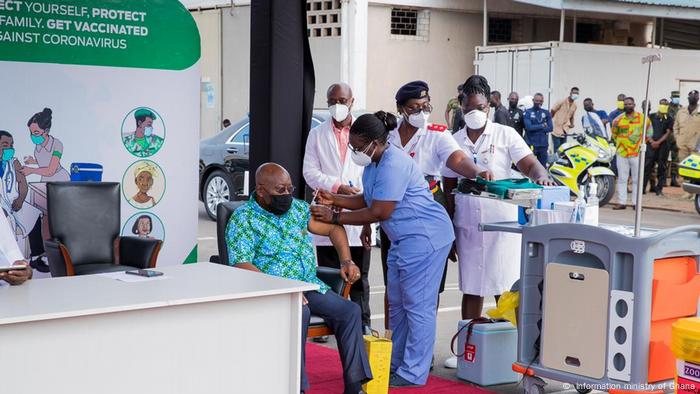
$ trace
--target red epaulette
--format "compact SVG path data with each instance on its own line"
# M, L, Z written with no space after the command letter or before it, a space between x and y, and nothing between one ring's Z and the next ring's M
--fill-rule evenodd
M427 127L428 130L431 131L439 132L443 132L448 129L446 125L436 124L429 124Z

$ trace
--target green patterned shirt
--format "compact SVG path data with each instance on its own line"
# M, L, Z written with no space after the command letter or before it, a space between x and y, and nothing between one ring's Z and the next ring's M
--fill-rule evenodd
M132 154L138 157L149 157L158 152L164 143L164 139L160 136L152 135L148 137L138 138L133 134L124 137L123 142L127 150Z
M249 262L266 274L320 285L319 293L324 293L330 288L316 276L316 261L312 239L308 231L308 224L311 218L308 203L295 198L289 211L283 215L279 217L267 211L256 202L254 193L249 201L234 211L229 221L226 232L229 257L230 264Z

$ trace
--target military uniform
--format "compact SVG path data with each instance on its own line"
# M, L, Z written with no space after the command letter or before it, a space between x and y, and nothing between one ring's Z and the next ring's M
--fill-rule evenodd
M150 157L160 150L164 142L163 138L155 135L147 136L149 137L137 138L134 133L124 137L123 141L126 148L130 153L138 157Z
M678 111L674 120L674 132L679 151L679 160L684 160L690 153L695 152L700 135L700 114L697 107L692 113L686 108L685 108Z
M144 128L143 137L137 137L135 132L123 137L123 143L128 151L135 156L142 158L152 156L160 150L164 142L164 138L153 134L153 127L150 125ZM147 108L139 108L134 113L134 117L137 127L144 126L144 123L148 117L154 122L159 118L154 112Z
M669 166L670 177L671 179L670 186L674 187L678 187L680 186L677 180L678 175L679 157L679 149L673 132L669 134L667 139L670 152L671 162ZM683 106L679 104L671 104L669 107L669 116L675 120L677 113ZM671 91L671 99L680 99L680 91Z

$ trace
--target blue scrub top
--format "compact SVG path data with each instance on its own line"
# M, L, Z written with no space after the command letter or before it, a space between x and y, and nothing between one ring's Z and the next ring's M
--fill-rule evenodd
M444 247L454 241L455 237L452 223L444 207L434 200L423 175L412 158L390 143L378 163L373 163L366 167L363 176L364 197L366 204L370 206L373 200L388 201L395 201L397 204L389 219L379 223L392 243L392 247L398 247L400 251L427 251L431 252ZM426 250L426 244L433 247Z

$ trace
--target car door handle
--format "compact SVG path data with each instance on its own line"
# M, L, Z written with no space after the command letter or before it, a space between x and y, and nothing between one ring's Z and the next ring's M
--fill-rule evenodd
M237 153L238 151L237 149L233 147L230 147L225 150L229 153Z

